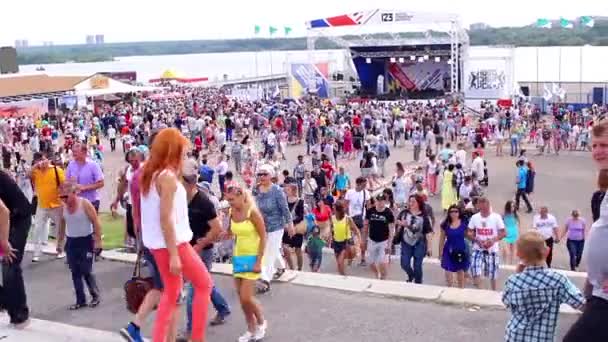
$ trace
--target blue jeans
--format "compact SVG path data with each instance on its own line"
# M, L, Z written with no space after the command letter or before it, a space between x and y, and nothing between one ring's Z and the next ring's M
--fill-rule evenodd
M518 152L518 139L516 138L511 138L510 141L511 150L510 153L511 156L516 156Z
M228 304L215 285L213 286L211 294L211 301L213 305L219 316L224 317L228 316L230 313L230 308ZM190 332L192 331L192 306L194 293L194 289L190 283L186 284L187 290L187 296L186 300L187 306L187 331ZM207 250L202 250L200 254L202 260L210 273L211 270L213 255L213 249L209 249Z
M404 242L401 243L401 267L407 274L409 282L413 281L421 285L423 276L422 263L427 251L426 242L423 237L422 239L412 246ZM413 269L412 266L412 257L413 259Z
M93 273L93 268L94 246L93 235L72 238L67 236L65 247L67 261L71 272L76 298L76 304L86 304L86 299L83 281L86 282L89 292L93 299L99 299L100 293L95 276Z
M575 240L567 239L567 248L569 253L570 261L570 267L573 272L579 265L582 257L584 246L585 240Z

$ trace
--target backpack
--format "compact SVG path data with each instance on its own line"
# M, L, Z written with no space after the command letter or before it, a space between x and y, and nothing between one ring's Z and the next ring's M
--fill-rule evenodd
M200 170L200 178L204 181L211 183L212 183L213 179L214 171L211 167L204 165Z

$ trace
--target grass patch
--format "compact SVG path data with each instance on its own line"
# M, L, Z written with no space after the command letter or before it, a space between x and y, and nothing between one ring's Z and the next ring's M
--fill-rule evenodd
M107 250L125 247L124 246L125 222L125 217L119 216L114 217L109 213L100 213L99 216L100 222L102 229L102 234L104 235L103 242L103 249Z

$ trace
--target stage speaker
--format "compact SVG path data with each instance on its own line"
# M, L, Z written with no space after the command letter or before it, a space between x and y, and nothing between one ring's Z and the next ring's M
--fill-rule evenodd
M604 88L598 87L594 87L593 90L593 94L592 99L593 99L592 103L600 105L603 104L604 92Z
M18 73L19 71L17 62L17 58L16 49L12 47L0 47L0 74Z
M529 86L523 86L521 87L520 88L520 89L524 96L530 96L530 91Z

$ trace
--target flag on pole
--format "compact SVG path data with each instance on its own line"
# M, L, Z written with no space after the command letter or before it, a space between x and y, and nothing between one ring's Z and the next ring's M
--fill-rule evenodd
M259 25L255 25L254 27L254 31L255 35L258 35L261 31L261 26Z
M270 26L269 28L269 32L271 36L275 34L276 33L278 29L276 27Z
M286 36L290 34L292 30L292 28L287 26L286 27L285 25L284 30Z
M545 28L549 29L553 26L552 25L551 21L545 18L540 18L542 19L537 19L536 26L539 28Z
M547 84L544 85L543 94L543 98L547 101L551 100L553 96L552 92L548 89Z
M582 26L589 27L589 28L594 27L594 20L592 17L588 16L583 16L580 18L580 22Z
M573 23L568 20L564 18L560 18L560 25L562 28L571 29L574 27Z

